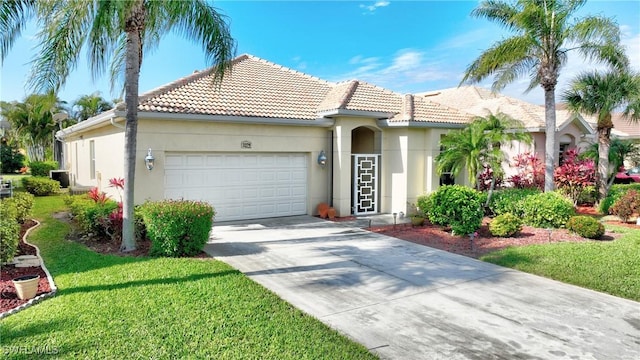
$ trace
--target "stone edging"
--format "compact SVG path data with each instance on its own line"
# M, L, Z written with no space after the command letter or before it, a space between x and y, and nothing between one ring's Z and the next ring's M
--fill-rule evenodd
M25 233L22 240L26 244L32 246L36 249L36 255L40 262L40 266L45 273L47 277L51 291L47 293L37 296L25 303L17 307L0 314L0 320L10 315L14 314L35 304L47 298L54 296L57 292L57 288L54 282L53 278L50 273L46 267L42 258L38 247L30 243L26 240L31 231L39 226L41 223L34 219L36 223L33 227L29 228Z

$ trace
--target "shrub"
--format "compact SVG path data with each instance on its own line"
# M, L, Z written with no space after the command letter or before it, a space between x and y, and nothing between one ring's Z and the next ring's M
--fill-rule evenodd
M542 193L538 188L511 188L494 192L489 205L490 210L496 215L500 215L508 213L521 217L523 213L521 206L521 201L528 196Z
M0 169L2 173L13 173L17 171L23 167L24 159L25 161L24 155L20 153L18 148L14 146L8 145L4 143L0 145L0 162L1 166Z
M610 213L619 217L623 222L627 222L628 219L636 212L640 212L640 195L637 191L632 189L626 192L618 199L610 209Z
M554 181L558 189L562 191L566 195L577 205L581 194L586 187L595 185L595 165L593 159L579 159L577 150L572 149L565 152L565 159L561 166L557 167L554 172Z
M604 234L605 230L604 226L600 222L593 218L588 216L574 216L569 219L566 225L567 229L583 237L593 239L597 239L601 238Z
M183 200L166 200L157 202L151 202L144 204L141 210L148 235L151 241L150 254L162 256L191 256L200 252L208 240L212 225L215 212L211 205L202 202Z
M20 226L16 220L17 212L14 203L4 200L0 202L0 264L12 260L16 253L19 242Z
M432 223L440 225L450 225L455 234L462 235L470 234L476 231L480 226L483 216L483 206L481 193L473 189L464 186L456 185L442 187L428 197L428 207L426 211L429 219Z
M418 197L416 202L417 206L417 212L425 218L428 218L427 210L432 207L431 206L431 196L429 195L422 195Z
M12 203L12 205L16 210L16 214L15 218L19 223L23 223L31 216L31 212L34 202L34 197L32 194L21 192L15 192L13 197L5 199L8 203ZM5 216L5 214L2 215Z
M60 184L58 181L45 177L27 177L22 179L22 184L26 191L34 195L39 196L43 196L50 195L54 194L58 192L60 188Z
M505 213L500 215L493 219L489 225L489 229L492 235L502 237L510 237L521 231L522 227L522 223L521 218L517 216L510 213Z
M71 196L65 199L65 203L69 206L71 213L78 224L85 232L90 232L99 235L109 235L114 232L109 226L108 220L112 212L118 208L118 204L114 201L108 199L103 202L97 202L93 200L86 194Z
M616 184L612 185L608 193L606 198L600 201L599 208L600 213L605 214L609 214L609 209L616 201L619 198L626 192L632 189L640 192L640 183L633 184Z
M58 169L58 163L55 161L32 161L29 165L31 169L31 175L34 176L45 177L49 177L50 171Z
M523 222L528 225L540 228L557 228L564 227L569 218L575 214L575 210L572 201L556 192L547 192L529 196L523 199L521 204L523 212Z
M544 164L535 154L528 153L519 154L513 158L512 166L516 168L517 173L509 178L508 181L516 188L536 188L542 190L544 187L544 175L545 171Z

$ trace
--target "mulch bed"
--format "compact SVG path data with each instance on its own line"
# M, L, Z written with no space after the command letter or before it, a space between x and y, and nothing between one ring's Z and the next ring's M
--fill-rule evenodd
M38 287L37 296L51 292L51 288L46 274L43 270L41 266L35 267L17 268L13 265L3 265L0 274L0 313L7 311L27 303L30 300L19 300L16 290L12 282L14 278L27 275L40 275ZM22 241L25 232L36 224L34 221L28 221L21 225L20 239L17 256L22 255L36 255L36 249Z

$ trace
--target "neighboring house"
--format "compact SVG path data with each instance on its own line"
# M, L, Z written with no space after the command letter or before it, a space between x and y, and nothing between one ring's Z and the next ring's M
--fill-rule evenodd
M181 198L207 201L217 209L216 221L308 214L314 214L319 203L326 202L335 208L338 216L401 212L420 195L437 189L441 179L436 171L435 158L440 152L440 138L450 130L464 127L473 117L469 113L436 103L428 97L408 94L402 95L361 81L329 82L277 65L250 55L242 55L233 60L233 67L219 86L214 85L211 69L193 74L141 95L139 101L135 197L136 203L167 198ZM57 135L64 140L65 162L74 186L96 186L115 195L107 186L109 178L124 176L124 103L111 110L61 131ZM155 160L155 168L149 172L145 167L144 160L149 148ZM456 180L461 183L466 176L460 173ZM572 140L579 142L577 130Z
M517 154L527 152L535 153L543 162L545 158L545 111L544 106L531 104L522 100L510 97L482 88L474 86L463 86L459 87L423 93L415 95L425 97L425 99L478 116L486 117L491 114L503 113L522 122L525 129L531 133L534 143L530 145L514 142L511 147L502 148L508 155L508 161L503 165L507 176L513 174L515 170L510 168L509 164ZM556 113L556 163L561 163L564 151L573 148L584 149L594 141L595 132L588 122L579 115L574 114L566 110L558 109Z

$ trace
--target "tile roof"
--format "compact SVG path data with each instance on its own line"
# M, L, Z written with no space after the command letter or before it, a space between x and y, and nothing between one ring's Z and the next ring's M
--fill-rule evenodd
M636 139L640 139L640 121L636 122L632 121L628 118L624 117L622 113L612 113L612 120L614 127L612 130L611 134L616 136L629 138ZM592 129L597 129L597 118L595 115L581 114L581 116L594 128ZM566 103L558 103L556 107L558 109L567 109Z
M490 91L490 90L474 86L461 86L463 87L453 88L418 94L429 100L448 106L468 112L477 116L484 116L501 112L521 121L528 128L543 128L545 125L545 113L544 106L536 105L514 98ZM563 110L557 110L557 126L559 127L570 121L574 118L570 111Z
M312 120L321 117L320 113L336 110L347 110L359 112L386 113L391 115L390 121L405 121L459 123L469 122L472 116L455 109L443 106L418 97L406 96L357 80L333 83L246 54L233 59L232 69L216 87L213 82L213 68L201 72L197 72L139 96L139 111L147 112L270 118ZM119 104L117 109L122 110L125 104Z

